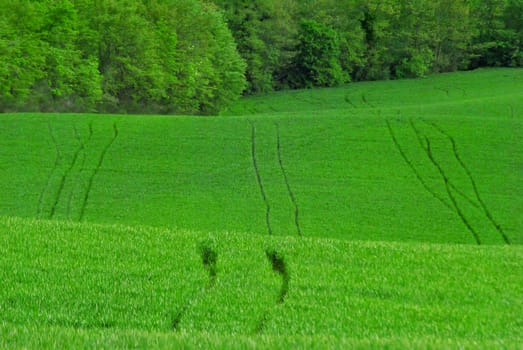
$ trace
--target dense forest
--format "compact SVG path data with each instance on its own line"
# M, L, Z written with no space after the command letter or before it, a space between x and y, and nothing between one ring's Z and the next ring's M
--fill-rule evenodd
M0 111L72 111L91 112L215 114L223 110L242 94L253 94L285 89L333 86L355 81L422 77L427 74L494 66L523 67L523 0L182 0L1 0L0 5Z

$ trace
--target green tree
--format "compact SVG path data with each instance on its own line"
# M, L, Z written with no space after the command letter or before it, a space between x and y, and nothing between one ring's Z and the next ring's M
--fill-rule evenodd
M45 57L41 54L44 50L39 37L40 30L43 25L42 16L37 4L26 1L12 0L0 1L0 111L17 110L26 104L29 98L33 84L44 77Z
M333 29L328 27L324 24L311 20L304 20L301 24L298 38L299 42L296 49L297 53L295 57L291 70L292 74L289 78L290 85L297 88L318 86L323 87L338 85L348 80L342 69L339 60L340 52L338 35Z
M296 13L298 6L296 0L283 0L279 1L267 0L216 0L216 2L224 11L228 25L232 32L240 53L247 65L246 72L247 84L246 93L258 93L270 91L281 86L282 74L294 55L294 51L297 30Z

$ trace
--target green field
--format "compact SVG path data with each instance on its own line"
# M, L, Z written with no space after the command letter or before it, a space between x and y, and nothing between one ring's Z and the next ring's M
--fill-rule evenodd
M519 348L523 345L523 84L523 69L493 69L431 76L426 79L359 83L338 88L292 91L245 98L218 117L44 114L0 114L0 285L0 347L216 347L417 348Z

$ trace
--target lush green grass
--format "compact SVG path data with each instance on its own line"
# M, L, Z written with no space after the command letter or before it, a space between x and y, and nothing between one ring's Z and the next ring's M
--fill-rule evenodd
M0 170L1 214L19 216L175 227L205 231L229 230L266 234L269 230L276 235L299 235L372 240L486 244L523 243L523 171L523 70L489 70L436 76L421 80L354 84L343 88L290 92L242 100L230 113L259 112L251 115L210 118L73 115L0 115L0 144L2 164ZM257 173L254 168L253 143L255 147Z
M523 70L498 69L434 76L427 79L353 84L343 88L287 92L243 99L222 116L211 118L152 116L28 114L0 114L0 348L200 347L231 348L520 348L523 341L523 152Z
M0 252L2 288L0 292L1 333L0 347L25 346L70 346L74 344L116 346L142 345L167 347L177 343L195 346L201 342L227 347L233 335L242 336L233 342L238 347L260 345L283 347L288 344L323 347L350 345L358 346L387 344L399 348L406 344L423 348L430 346L518 345L523 341L523 247L356 242L292 237L278 237L233 233L200 233L136 227L94 225L28 219L0 218ZM266 251L276 252L289 278L282 301L283 274L274 270ZM215 253L216 261L214 278L202 260L204 247Z

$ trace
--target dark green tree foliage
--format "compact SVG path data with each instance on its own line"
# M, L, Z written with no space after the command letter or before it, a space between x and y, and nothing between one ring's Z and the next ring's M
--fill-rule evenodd
M281 78L282 70L287 67L293 56L297 30L296 15L297 3L293 0L216 0L215 2L223 9L229 26L238 45L238 49L247 64L247 70L246 75L248 83L246 93L258 93L270 91L281 86Z
M313 21L335 31L338 39L338 54L337 61L344 74L343 81L387 79L418 77L437 72L443 72L487 66L522 66L523 0L286 0L282 1L266 0L215 0L224 10L230 27L239 46L239 51L248 63L247 72L249 83L248 93L262 92L274 88L325 85L325 81L315 81L312 73L308 78L303 74L307 69L296 70L300 65L305 66L308 62L302 62L303 53L289 48L297 48L296 43L302 44L303 29L300 25L301 21ZM289 10L286 17L273 4L283 4ZM285 20L286 26L276 27L272 21L277 18ZM284 38L278 42L272 38Z
M195 0L145 0L141 1L123 0L44 0L36 2L25 0L5 0L0 5L0 110L76 111L141 112L169 113L214 114L225 108L240 95L245 86L244 63L238 53L232 36L216 6Z
M296 49L297 53L291 71L291 75L288 77L290 86L297 88L309 88L315 86L325 87L338 85L345 81L344 73L339 62L340 51L338 35L333 29L328 27L324 24L311 20L306 20L301 23L298 39L299 42Z
M507 66L512 67L523 66L523 0L484 0L474 4L473 9L473 17L476 21L478 32L474 39L473 44L472 67L491 66Z

